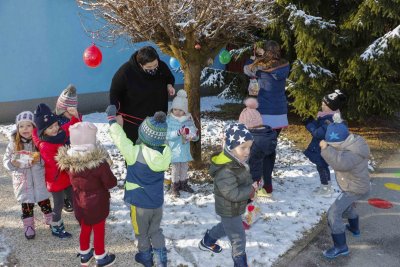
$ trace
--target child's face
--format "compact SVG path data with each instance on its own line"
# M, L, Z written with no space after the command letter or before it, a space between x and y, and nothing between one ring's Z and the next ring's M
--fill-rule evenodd
M31 122L25 121L23 121L18 124L18 131L19 135L25 138L26 139L31 139L32 135L33 128L33 124Z
M44 131L44 134L48 136L56 136L58 133L60 128L58 122L55 122Z
M185 112L183 110L179 109L177 109L173 108L172 110L172 114L177 117L181 117L185 115Z
M322 102L321 106L321 110L324 112L331 112L332 110L324 103L326 102Z
M232 150L232 154L242 162L244 162L248 160L250 154L250 150L253 143L254 142L250 140L236 147Z

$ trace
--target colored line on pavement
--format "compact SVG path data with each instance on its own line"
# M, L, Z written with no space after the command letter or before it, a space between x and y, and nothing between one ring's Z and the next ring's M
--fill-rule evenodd
M385 183L384 186L389 189L393 190L400 191L400 184L392 183Z
M386 200L377 198L370 198L372 199L368 199L368 203L372 206L383 209L388 209L393 207L393 204L390 202Z

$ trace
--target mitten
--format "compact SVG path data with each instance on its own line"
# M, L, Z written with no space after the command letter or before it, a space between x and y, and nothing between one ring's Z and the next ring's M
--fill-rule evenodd
M107 118L109 122L110 125L116 122L116 116L117 110L115 105L109 105L106 110Z

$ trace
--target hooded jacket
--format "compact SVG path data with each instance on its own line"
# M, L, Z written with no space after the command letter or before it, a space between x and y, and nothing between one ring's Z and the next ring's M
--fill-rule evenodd
M334 170L336 174L336 179L338 184L342 191L355 193L356 194L364 194L370 191L370 180L368 168L368 162L370 151L369 147L366 142L361 136L351 134L341 143L334 146L329 145L326 149L321 149L321 155L325 160Z
M215 207L216 213L222 217L234 217L242 215L245 211L247 204L247 202L253 189L251 176L248 170L239 162L228 154L222 152L211 155L211 165L209 169L209 173L214 179L214 187Z
M85 224L90 225L96 224L106 219L109 213L110 200L110 194L108 190L117 185L117 180L111 171L109 157L107 152L102 146L97 146L94 150L80 154L78 153L71 155L68 154L68 147L61 147L56 158L60 170L68 172L73 190L73 196L74 212L76 219L80 222L83 220Z
M148 116L153 116L154 112L161 111L167 113L168 107L168 95L167 84L174 85L175 80L173 75L166 64L158 58L159 66L156 75L152 76L144 71L136 60L137 51L131 57L129 61L123 64L115 74L112 80L110 91L110 103L116 106L118 111L141 119L137 119L130 117L124 117L129 121L125 121L123 128L126 134L131 141L136 142L138 135L138 127L142 121ZM129 122L130 120L138 125Z
M113 123L110 127L110 133L111 137L127 163L127 173L125 185L125 190L124 201L139 208L154 209L161 207L164 202L164 173L168 168L171 162L171 151L168 146L164 146L162 153L143 144L138 145L134 145L132 141L128 139L124 131L118 123Z
M5 153L3 159L3 164L6 169L11 172L11 177L12 175L14 193L16 198L19 203L36 203L49 198L50 196L47 190L45 180L44 168L44 164L42 160L35 164L29 167L25 168L17 168L11 163L14 157L18 152L15 151L15 135L12 135L12 141L8 145ZM32 141L24 144L23 150L30 152L35 152L34 146Z

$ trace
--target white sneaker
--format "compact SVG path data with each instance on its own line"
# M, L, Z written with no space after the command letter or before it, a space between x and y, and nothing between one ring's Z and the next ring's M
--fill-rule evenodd
M314 192L313 194L316 196L328 197L332 197L333 190L332 189L330 185L321 185L318 191Z

